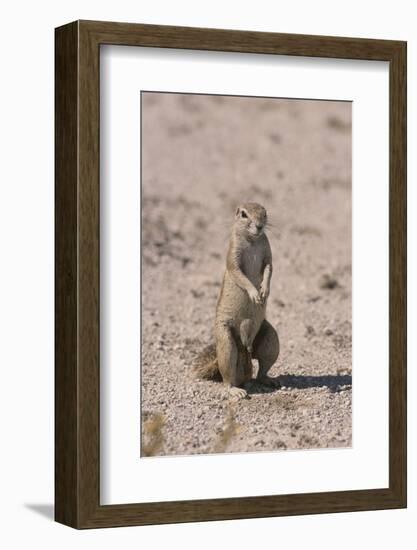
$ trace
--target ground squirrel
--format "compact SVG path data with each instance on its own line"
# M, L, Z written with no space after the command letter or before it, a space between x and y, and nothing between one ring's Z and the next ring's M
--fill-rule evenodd
M280 385L266 375L279 356L279 341L277 333L265 317L267 301L269 295L272 270L272 257L270 245L266 235L267 215L265 208L257 203L245 203L237 208L231 234L223 282L217 304L215 326L215 359L206 352L206 360L201 360L196 371L203 377L213 377L219 372L224 383L229 389L230 395L237 398L244 398L248 394L244 386L252 377L252 358L258 359L259 367L256 379L263 384Z

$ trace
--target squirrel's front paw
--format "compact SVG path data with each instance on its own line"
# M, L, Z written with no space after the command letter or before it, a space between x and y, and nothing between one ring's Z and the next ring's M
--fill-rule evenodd
M262 302L262 300L260 294L256 288L253 288L248 291L248 294L252 302L256 304L261 304Z
M269 287L266 285L261 285L260 294L260 296L262 303L265 303L269 295Z

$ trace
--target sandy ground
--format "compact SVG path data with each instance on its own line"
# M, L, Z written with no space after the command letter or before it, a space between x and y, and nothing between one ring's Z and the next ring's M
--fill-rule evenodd
M162 455L351 446L352 369L351 365L351 103L142 93L142 328L142 455ZM274 228L269 231L274 267L267 316L279 333L282 353L269 374L279 376L283 388L268 392L254 384L249 399L230 404L220 383L196 380L192 370L196 356L212 341L215 309L224 270L229 231L237 204L250 200L265 205Z

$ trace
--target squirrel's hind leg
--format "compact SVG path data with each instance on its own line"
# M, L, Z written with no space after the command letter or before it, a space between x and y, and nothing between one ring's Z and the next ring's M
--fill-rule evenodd
M244 382L243 369L240 368L238 360L239 353L235 339L228 323L219 323L216 327L216 350L219 370L221 374L224 383L228 390L229 395L233 398L241 399L247 396L246 390L241 387Z
M268 372L278 358L280 349L278 334L271 324L266 320L264 320L255 338L253 345L253 350L252 357L258 360L259 367L256 380L262 384L279 388L280 386L279 380L269 377Z

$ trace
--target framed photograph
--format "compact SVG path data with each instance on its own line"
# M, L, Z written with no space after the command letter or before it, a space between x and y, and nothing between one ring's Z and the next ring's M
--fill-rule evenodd
M406 42L86 21L77 21L56 29L56 487L55 518L75 529L398 508L406 507Z

